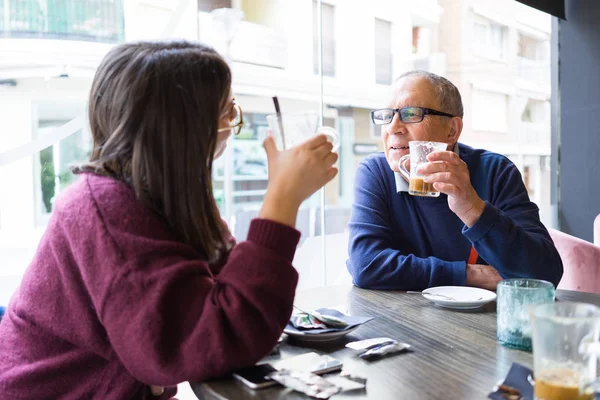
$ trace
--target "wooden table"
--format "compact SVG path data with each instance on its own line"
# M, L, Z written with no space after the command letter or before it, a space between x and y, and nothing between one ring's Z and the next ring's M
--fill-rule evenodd
M532 353L505 348L496 342L496 305L494 301L478 311L457 311L440 308L421 296L397 291L377 291L360 289L355 287L328 287L298 292L295 303L302 308L315 308L344 305L352 315L372 316L376 318L360 327L353 333L334 343L308 346L288 339L282 342L280 355L268 357L266 361L272 361L311 351L328 354L344 362L344 367L367 379L367 391L349 392L335 395L332 399L445 399L485 399L496 383L504 378L514 361L532 368ZM308 399L305 395L279 387L253 391L231 378L190 384L198 399ZM343 346L350 341L384 336L411 344L413 351L370 362L356 357L356 352ZM558 290L555 295L558 301L578 301L600 305L600 295Z

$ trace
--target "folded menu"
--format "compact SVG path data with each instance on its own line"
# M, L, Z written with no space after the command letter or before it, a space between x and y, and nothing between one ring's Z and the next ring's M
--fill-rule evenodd
M339 328L328 326L317 328L303 328L297 324L294 326L298 316L303 314L293 314L286 327L286 331L290 331L305 334L320 334L330 332L335 332L347 330L359 325L363 324L373 319L373 317L357 316L352 316L344 314L334 309L323 308L315 310L322 314L328 316L332 316L344 321L347 325L343 327Z

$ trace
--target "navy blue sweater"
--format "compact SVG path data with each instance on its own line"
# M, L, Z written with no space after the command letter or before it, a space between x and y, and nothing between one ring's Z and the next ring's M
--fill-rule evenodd
M468 166L473 187L486 204L480 219L469 229L449 208L446 194L435 198L411 196L406 192L397 193L394 174L383 153L372 154L359 164L355 179L355 196L350 223L349 258L347 266L355 285L366 288L416 290L443 285L466 285L466 264L473 246L479 255L477 263L494 266L503 278L527 277L547 280L557 285L563 274L562 262L546 229L540 221L538 207L530 201L519 172L515 165L502 155L460 144L459 156Z

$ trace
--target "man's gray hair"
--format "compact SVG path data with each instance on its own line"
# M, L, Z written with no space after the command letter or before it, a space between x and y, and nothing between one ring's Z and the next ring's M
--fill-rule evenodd
M414 70L405 73L398 77L394 82L394 84L398 83L401 79L408 77L421 77L429 81L434 86L438 102L441 108L439 111L445 112L462 118L464 113L461 95L456 86L446 78L430 72L422 70Z

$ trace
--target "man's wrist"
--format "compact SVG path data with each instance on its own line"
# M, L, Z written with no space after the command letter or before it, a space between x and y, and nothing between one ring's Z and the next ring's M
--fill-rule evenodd
M468 286L473 286L473 281L474 265L466 263L465 274L465 285Z
M478 197L477 198L470 209L464 213L458 216L466 226L470 228L477 222L483 213L485 206L485 202Z

